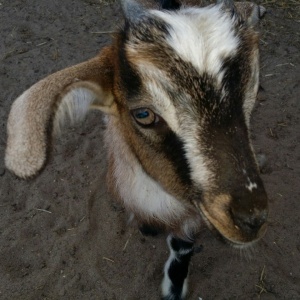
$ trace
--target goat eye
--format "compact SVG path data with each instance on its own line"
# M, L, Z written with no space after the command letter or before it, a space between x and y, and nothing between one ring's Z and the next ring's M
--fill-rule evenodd
M147 126L154 124L158 119L157 115L151 110L147 108L139 108L131 111L132 115L138 124L142 125Z

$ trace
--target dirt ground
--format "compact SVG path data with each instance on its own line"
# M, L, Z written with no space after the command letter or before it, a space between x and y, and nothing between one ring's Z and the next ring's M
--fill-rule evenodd
M14 99L23 91L48 74L96 55L100 48L111 41L109 31L114 31L122 22L119 4L108 0L9 0L0 0L0 216L0 299L126 299L131 300L146 299L159 299L162 270L169 253L163 235L155 238L143 237L135 227L126 225L127 216L108 194L105 185L106 157L102 141L103 126L101 113L92 112L84 124L69 129L54 141L53 154L46 168L39 177L28 181L20 180L5 169L3 160L6 141L6 125L9 109ZM300 10L298 1L270 1L264 3L268 13L261 27L261 90L252 119L252 136L256 152L266 156L267 161L261 172L270 200L270 211L269 228L265 238L250 252L241 253L217 241L205 227L201 233L198 243L204 245L204 250L193 257L190 273L190 288L189 299L288 299L300 299L300 92Z

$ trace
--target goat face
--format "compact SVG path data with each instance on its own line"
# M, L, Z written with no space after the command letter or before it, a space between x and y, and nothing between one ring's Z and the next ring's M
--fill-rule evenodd
M123 184L123 198L139 175L131 171L136 167L148 182L155 186L165 198L158 201L155 208L162 216L159 222L166 223L171 230L184 226L186 221L192 219L194 223L199 223L199 212L209 226L234 245L243 245L251 243L263 235L267 216L267 197L261 180L249 137L249 122L258 87L258 37L254 29L260 14L260 7L250 4L239 4L236 8L229 0L203 8L187 8L174 11L146 10L129 0L122 3L126 20L124 29L117 37L112 45L102 50L96 58L53 74L42 80L23 93L13 104L8 121L8 138L5 161L7 167L20 177L29 177L37 174L45 164L47 151L49 126L58 124L68 113L74 120L85 115L91 105L110 115L106 134L110 160L109 174L117 190ZM140 212L142 220L158 219L154 212L146 213L147 194L141 195ZM129 191L126 207L135 211L136 203ZM122 158L129 162L115 179ZM165 6L169 3L178 3L164 0ZM152 201L157 195L152 192Z
M176 12L156 11L144 11L136 4L125 5L126 24L124 31L119 35L116 50L118 54L118 65L115 86L115 97L118 109L119 118L116 124L137 159L146 173L162 186L162 188L187 207L193 206L199 211L211 228L216 230L222 237L236 245L244 245L260 238L265 231L265 224L267 216L267 196L259 172L249 137L249 120L258 89L258 37L250 22L242 19L237 10L233 13L221 4L204 8L182 9Z

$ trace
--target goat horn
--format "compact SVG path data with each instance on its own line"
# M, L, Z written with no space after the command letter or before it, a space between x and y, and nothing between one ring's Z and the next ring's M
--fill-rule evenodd
M138 20L144 15L146 11L143 6L139 5L135 0L121 0L121 3L124 14L126 19L134 23Z
M252 11L248 17L247 22L248 25L250 26L254 26L259 23L260 19L262 19L264 16L266 12L266 11L265 7L256 5L254 3L252 10Z
M222 4L225 9L230 11L234 12L235 8L234 3L234 1L230 0L217 0L216 3L217 4Z
M231 0L216 0L216 4L223 4L227 7L232 7L234 4L235 3Z

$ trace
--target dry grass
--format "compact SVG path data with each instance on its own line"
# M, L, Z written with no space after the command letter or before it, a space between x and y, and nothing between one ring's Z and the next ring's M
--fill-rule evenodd
M260 276L259 281L255 286L258 290L257 294L259 299L260 299L261 295L264 293L268 293L267 289L266 288L265 283L264 281L266 276L265 271L265 265L262 269Z

